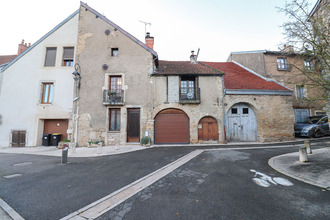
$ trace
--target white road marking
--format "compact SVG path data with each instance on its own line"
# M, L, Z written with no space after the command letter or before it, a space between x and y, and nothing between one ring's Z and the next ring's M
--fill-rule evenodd
M32 164L32 162L25 162L21 163L15 164L12 166L24 166Z
M13 174L12 175L2 176L7 179L18 177L23 175L21 174Z
M17 212L8 205L5 201L0 198L0 207L14 220L24 220L24 218L20 216Z
M255 183L260 186L264 187L268 187L272 184L275 185L279 184L285 186L292 186L293 184L288 180L281 177L276 177L272 178L272 177L265 174L252 169L250 169L250 171L255 173L254 178L251 180ZM258 176L260 177L257 177Z

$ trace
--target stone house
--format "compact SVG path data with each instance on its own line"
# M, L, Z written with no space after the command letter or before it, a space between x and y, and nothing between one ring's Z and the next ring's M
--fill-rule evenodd
M197 61L197 56L192 54L189 61L166 61L160 60L158 68L152 75L153 87L153 109L151 118L154 122L154 144L183 143L198 143L205 142L210 143L223 142L224 138L223 131L223 107L222 103L223 95L223 72Z
M224 119L226 127L226 140L243 142L248 141L270 142L279 141L290 140L294 139L294 132L293 128L294 122L294 117L292 105L292 97L293 91L275 82L274 80L268 79L237 63L233 62L201 62L223 72L224 72L224 88L223 105Z
M293 105L296 122L305 121L306 118L311 115L325 114L324 107L326 102L320 100L324 95L324 91L322 88L313 86L307 76L301 73L301 72L298 68L312 69L314 65L313 61L296 53L293 52L291 47L285 47L282 51L270 51L264 50L260 51L232 52L227 61L234 61L259 74L269 79L273 79L282 85L294 91Z
M0 136L0 146L31 146L42 145L43 133L61 133L63 138L68 138L68 129L70 125L72 114L73 81L72 77L75 47L77 39L78 15L78 11L76 11L30 47L22 42L22 46L19 50L20 54L8 63L3 66L0 73L0 113L1 117Z
M80 8L76 62L80 66L81 86L75 92L76 99L74 109L75 138L79 146L85 146L90 141L104 141L105 145L133 143L139 143L141 137L150 132L148 135L152 135L153 122L151 119L151 114L153 110L152 99L153 101L152 80L150 77L156 67L158 60L158 54L149 46L153 46L153 38L148 35L146 37L150 45L148 46L108 19L104 16L87 5L82 2Z

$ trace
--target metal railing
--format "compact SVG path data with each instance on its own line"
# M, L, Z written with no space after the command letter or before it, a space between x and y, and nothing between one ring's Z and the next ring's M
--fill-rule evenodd
M200 95L200 88L198 88L193 92L183 93L182 94L181 89L180 87L180 91L179 102L182 104L199 104L201 102Z
M103 90L103 104L106 105L124 105L124 90L120 90L119 92L115 92L110 90Z

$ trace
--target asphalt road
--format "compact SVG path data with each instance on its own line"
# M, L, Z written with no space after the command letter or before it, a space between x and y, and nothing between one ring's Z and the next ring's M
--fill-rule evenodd
M271 169L267 163L269 158L281 154L296 151L297 147L289 148L246 150L225 150L205 152L103 215L98 219L245 219L330 219L330 197L329 191L323 191L319 188L308 185L284 176ZM196 149L191 147L173 147L169 148L156 148L119 155L94 158L69 158L69 165L60 165L60 158L43 156L8 154L0 154L0 197L19 213L24 219L59 219L121 188L183 156ZM294 186L286 186L270 184L269 188L260 186L251 181L255 174L250 169L255 170L273 177L282 177L292 182ZM3 177L14 174L22 174L21 176L10 178Z
M145 151L140 151L114 156L108 156L93 158L69 158L69 164L61 165L59 157L51 157L31 155L0 154L0 197L25 219L36 220L59 219L103 197L158 169L179 158L193 150L192 148L182 148L173 150L173 148L158 148ZM24 174L21 176L7 179L3 177L14 174Z
M275 149L241 150L219 151L205 152L186 164L110 211L98 218L98 220L112 219L116 220L125 219L194 219L298 219L330 219L330 192L295 180L277 173L268 166L267 161L273 156L285 153L292 152L292 148L288 149ZM252 181L255 174L252 169L272 177L281 177L290 181L294 185L290 186L270 183L269 187L263 187Z

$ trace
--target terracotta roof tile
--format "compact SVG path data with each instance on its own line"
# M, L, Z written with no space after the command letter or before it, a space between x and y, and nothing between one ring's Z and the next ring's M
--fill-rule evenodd
M7 63L13 60L13 59L17 57L17 55L0 55L0 65Z
M159 66L158 71L154 74L157 75L182 75L186 74L207 75L219 75L223 74L222 72L209 66L202 64L204 63L191 64L190 61L169 61L159 60Z
M268 81L261 77L254 74L247 70L232 62L203 62L203 63L221 71L225 73L224 78L224 82L226 89L231 89L254 90L282 90L290 91L290 90L273 81Z

